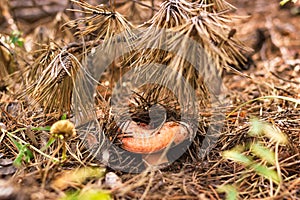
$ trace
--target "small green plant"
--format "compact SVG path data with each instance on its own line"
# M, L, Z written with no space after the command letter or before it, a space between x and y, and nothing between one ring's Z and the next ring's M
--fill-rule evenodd
M10 41L11 43L20 47L23 47L24 45L24 39L22 37L22 32L17 31L13 31L11 35L10 36Z
M3 128L1 128L1 132L7 136L16 147L18 151L18 153L13 163L16 167L20 167L22 165L22 161L24 161L28 164L32 158L33 160L33 154L31 150L29 149L32 149L48 158L52 159L54 161L59 161L55 158L53 158L42 152L54 143L55 139L56 138L51 137L47 143L45 147L44 147L40 150L33 146L29 143L16 136L15 133L26 130L28 128L21 128L16 130L12 132L10 132ZM32 127L29 129L36 131L51 131L51 126L47 126L43 127ZM63 121L67 117L65 113L61 118ZM74 131L73 128L72 131Z
M31 150L33 150L48 158L52 159L51 156L48 155L44 153L40 150L29 143L23 140L17 136L15 134L21 131L23 131L27 129L28 128L21 128L16 130L12 132L10 132L3 128L1 128L1 132L8 137L11 141L16 147L18 151L18 153L13 163L16 167L20 167L22 164L23 159L26 163L29 163L32 158L33 160L33 154ZM33 127L35 128L30 128L33 130L50 130L50 127ZM58 160L54 158L53 160L55 161L59 161Z
M37 152L53 161L58 162L59 160L48 155L43 152L56 141L56 137L64 141L65 142L65 138L66 139L70 137L74 137L76 134L75 129L73 124L67 120L66 121L66 116L65 114L60 118L63 119L57 122L59 123L54 124L55 126L36 127L32 127L29 129L36 131L49 131L51 134L51 136L47 143L43 148L39 149L15 135L15 133L26 130L28 128L21 128L16 130L12 132L10 132L3 128L1 128L1 132L8 137L11 141L16 147L18 151L18 153L13 163L16 167L20 167L22 165L22 161L29 163L32 158L33 160L33 154L31 150L29 149L31 149ZM66 159L66 150L65 143L64 143L63 144L63 151L62 160Z
M18 150L18 154L13 163L16 167L20 167L22 164L22 160L23 160L27 163L29 163L32 158L33 158L33 154L28 147L29 147L29 144L21 144L21 143L16 141L12 136L11 133L8 133L7 135L17 148Z
M252 119L250 129L248 134L256 139L254 141L244 146L239 145L230 150L224 151L221 155L226 159L231 160L238 163L242 165L247 169L254 172L264 178L268 179L273 182L280 186L280 184L282 181L280 170L280 168L276 154L277 154L278 145L283 144L287 144L288 142L286 135L281 132L280 130L268 123L261 121L257 119ZM232 185L223 185L219 187L218 192L226 192L226 199L237 199L236 188ZM272 151L269 147L266 147L261 140L263 136L269 138L271 143L276 145L276 152Z

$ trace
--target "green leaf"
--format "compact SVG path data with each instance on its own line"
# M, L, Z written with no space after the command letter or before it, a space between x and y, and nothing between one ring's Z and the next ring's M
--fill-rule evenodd
M65 113L61 116L61 120L66 120L67 118L67 114Z
M236 162L246 165L250 165L252 162L251 158L242 154L242 153L235 150L227 150L229 151L224 151L222 154L224 158L235 161Z
M270 179L276 183L278 184L282 181L281 180L276 171L268 168L265 166L258 164L253 164L249 167L253 169L257 172L257 173L265 177L266 178Z
M48 140L48 141L46 145L40 149L42 150L40 151L44 151L55 142L56 139L52 137Z
M25 157L25 162L29 163L32 158L33 158L33 153L26 147L30 145L29 144L23 145L22 144L18 142L13 138L11 133L8 133L7 135L17 148L18 152L19 152L16 158L13 163L13 164L17 167L21 166L23 157Z
M11 43L19 46L22 47L24 46L24 39L22 37L22 33L18 31L13 31L11 35L10 36L10 41Z
M18 40L16 43L19 47L23 47L24 45L24 40L21 38L19 39Z
M17 167L20 167L22 164L22 159L24 155L24 152L19 152L17 156L13 162L13 165Z
M51 126L47 126L43 127L32 127L31 130L40 131L50 131Z
M17 148L20 153L21 150L23 145L20 143L19 143L12 137L10 133L7 134L10 139L14 144Z
M251 145L251 152L259 157L263 160L267 161L269 163L274 165L275 163L275 153L271 150L263 146L258 143L255 143Z
M238 192L236 188L234 186L230 185L221 185L223 186L219 186L217 190L218 192L222 193L222 192L226 193L226 200L234 200L238 199Z
M27 163L31 162L30 161L33 157L33 153L28 149L26 145L22 145L22 146L19 150L19 152L16 158L13 163L16 167L20 167L22 165L22 161L24 157L25 162Z
M29 149L28 148L29 144L25 146L23 146L25 155L25 162L29 163L32 158L34 157L32 151Z

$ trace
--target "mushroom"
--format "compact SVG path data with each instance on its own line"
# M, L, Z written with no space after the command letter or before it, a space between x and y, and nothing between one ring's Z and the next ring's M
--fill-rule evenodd
M170 162L169 161L164 150L167 150L173 144L177 145L185 140L188 136L189 132L188 128L181 123L175 122L166 122L158 129L150 129L149 125L142 124L138 124L133 121L129 121L125 133L119 136L122 143L122 148L130 152L141 154L146 165L151 166L157 166L163 164Z

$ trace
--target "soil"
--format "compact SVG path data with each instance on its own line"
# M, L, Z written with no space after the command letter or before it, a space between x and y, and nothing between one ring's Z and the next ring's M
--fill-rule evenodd
M0 156L0 199L58 199L62 198L77 199L67 195L78 190L82 194L86 191L92 190L105 191L114 199L224 199L227 193L217 188L222 185L230 185L235 187L238 194L238 199L300 199L300 109L299 105L300 95L300 2L287 4L281 7L278 0L230 0L229 2L237 8L229 14L238 16L231 25L236 31L236 36L254 51L247 53L249 63L240 72L228 71L223 73L224 95L228 104L222 130L217 142L205 157L200 160L190 158L188 152L169 166L162 169L145 171L138 174L127 173L107 167L96 158L90 157L79 137L66 140L56 140L45 152L49 157L43 155L42 147L46 146L50 137L48 127L61 118L61 113L44 114L41 110L32 110L29 97L20 95L26 84L25 70L36 65L39 58L32 53L47 47L34 44L37 42L47 44L51 39L60 46L65 45L75 49L77 44L73 43L73 34L66 29L62 33L60 27L69 20L69 16L77 18L81 16L64 10L71 5L68 1L47 0L43 1L21 1L13 0L8 4L0 5L0 67L8 69L2 76L0 72L0 107L1 111ZM225 158L222 153L235 147L246 146L257 141L275 153L276 163L271 165L251 152L251 148L244 151L243 155L249 156L262 165L274 170L282 176L282 182L278 184L258 173L247 165ZM134 23L143 22L159 9L160 1L142 1L136 9L137 14L127 11L136 1L116 1L117 9ZM284 134L288 142L284 144L277 143L267 137L248 135L253 117L260 119ZM11 35L15 25L23 34L24 46L6 45L4 37ZM97 168L97 173L81 175L81 181L62 175L84 167ZM16 165L16 160L21 150L17 143L30 149L33 154L28 163L22 158L20 165ZM114 172L118 180L115 186L108 185L103 174L98 171ZM64 143L67 149L67 157L59 162L54 162L53 158L62 158ZM54 57L48 49L50 61ZM42 73L33 71L29 76ZM53 44L50 49L60 48ZM44 129L35 129L31 127L44 127ZM41 11L41 3L46 4ZM99 1L88 1L95 4ZM101 113L105 117L107 113ZM12 137L8 133L17 136Z

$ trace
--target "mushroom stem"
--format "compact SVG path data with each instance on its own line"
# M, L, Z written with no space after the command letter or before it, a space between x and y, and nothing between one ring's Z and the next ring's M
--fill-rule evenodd
M153 166L159 166L159 165L168 163L169 161L167 157L165 152L161 151L160 152L156 152L148 154L143 154L142 157L146 167Z

